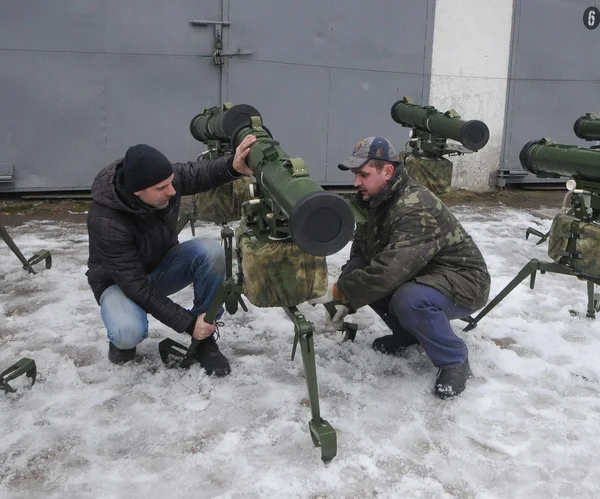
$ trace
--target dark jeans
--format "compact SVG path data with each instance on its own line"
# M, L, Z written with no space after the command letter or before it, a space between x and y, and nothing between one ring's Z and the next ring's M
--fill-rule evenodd
M458 366L463 364L468 358L468 350L464 341L455 334L450 325L450 320L465 317L474 311L457 305L450 299L440 292L431 287L410 281L401 286L391 295L370 304L371 308L378 314L395 335L404 343L408 344L415 339L420 343L435 366L442 368ZM356 258L349 261L343 268L342 276L356 269L363 269L368 263L362 258Z
M157 291L165 296L171 295L193 283L194 301L191 313L196 316L207 311L212 299L225 277L225 253L219 242L193 239L176 246L169 251L154 270L146 278ZM101 315L107 330L108 339L118 348L123 349L133 348L148 336L147 312L127 297L116 284L106 289L100 297ZM216 318L220 318L223 313L222 306Z

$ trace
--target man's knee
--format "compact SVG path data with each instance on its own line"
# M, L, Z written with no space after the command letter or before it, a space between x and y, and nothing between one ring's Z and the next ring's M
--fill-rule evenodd
M392 296L389 303L389 312L396 316L402 325L409 326L411 323L420 321L423 316L431 313L432 308L436 308L431 298L431 292L437 292L432 288L411 282L400 287Z
M124 295L124 294L117 285L113 285L105 290L100 298L101 316L106 328L109 341L114 344L117 348L124 349L133 348L147 337L148 333L148 322L146 312Z
M198 268L202 268L203 270L213 274L225 274L225 253L220 243L215 241L194 239L187 242L190 246L190 250L194 253Z
M125 320L120 322L122 323L112 325L107 331L107 335L110 342L120 349L129 349L133 348L144 340L148 335L148 331L147 320L145 325L139 321L133 320Z

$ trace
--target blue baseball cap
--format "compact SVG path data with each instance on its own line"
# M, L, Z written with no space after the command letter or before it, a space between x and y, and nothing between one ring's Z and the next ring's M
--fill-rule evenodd
M338 164L339 169L345 171L362 168L369 160L380 160L398 163L400 161L399 156L390 141L382 137L368 137L361 140L356 144L352 153L343 163Z

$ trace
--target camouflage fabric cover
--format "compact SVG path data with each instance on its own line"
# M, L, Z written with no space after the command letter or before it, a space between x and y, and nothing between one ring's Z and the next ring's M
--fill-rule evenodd
M407 153L404 157L404 162L406 170L411 178L423 185L437 195L451 191L451 185L453 168L453 164L450 160L443 158L418 157Z
M236 232L237 247L241 255L241 267L244 278L244 293L250 302L257 307L284 307L295 306L308 300L322 296L327 292L328 280L328 271L325 257L317 257L304 253L291 241L271 241L263 242L244 232L242 227L237 227Z
M243 176L238 179L205 192L200 193L195 195L194 200L197 207L197 219L200 220L218 223L235 221L241 218L241 204L251 198L249 187L252 182L251 178L247 176Z
M548 255L556 262L562 264L591 277L600 278L600 226L584 222L577 218L560 212L553 220L548 240Z
M355 310L392 294L405 283L411 281L432 287L452 299L455 303L473 311L484 306L488 298L491 281L484 258L474 241L450 211L436 195L411 179L403 168L397 168L384 190L368 202L357 196L355 203L368 208L367 223L357 225L349 258L364 258L368 263L367 267L354 270L341 276L336 284Z

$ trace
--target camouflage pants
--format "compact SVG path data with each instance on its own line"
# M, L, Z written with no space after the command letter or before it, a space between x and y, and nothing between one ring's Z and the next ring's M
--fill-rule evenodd
M450 320L465 317L474 311L457 305L450 299L440 292L431 287L410 281L401 286L391 295L371 303L370 307L378 314L402 344L410 345L416 341L421 344L434 365L440 368L460 366L467 360L468 350L464 341L455 334L450 324ZM342 275L367 266L366 260L362 258L356 258L348 261L342 270Z

